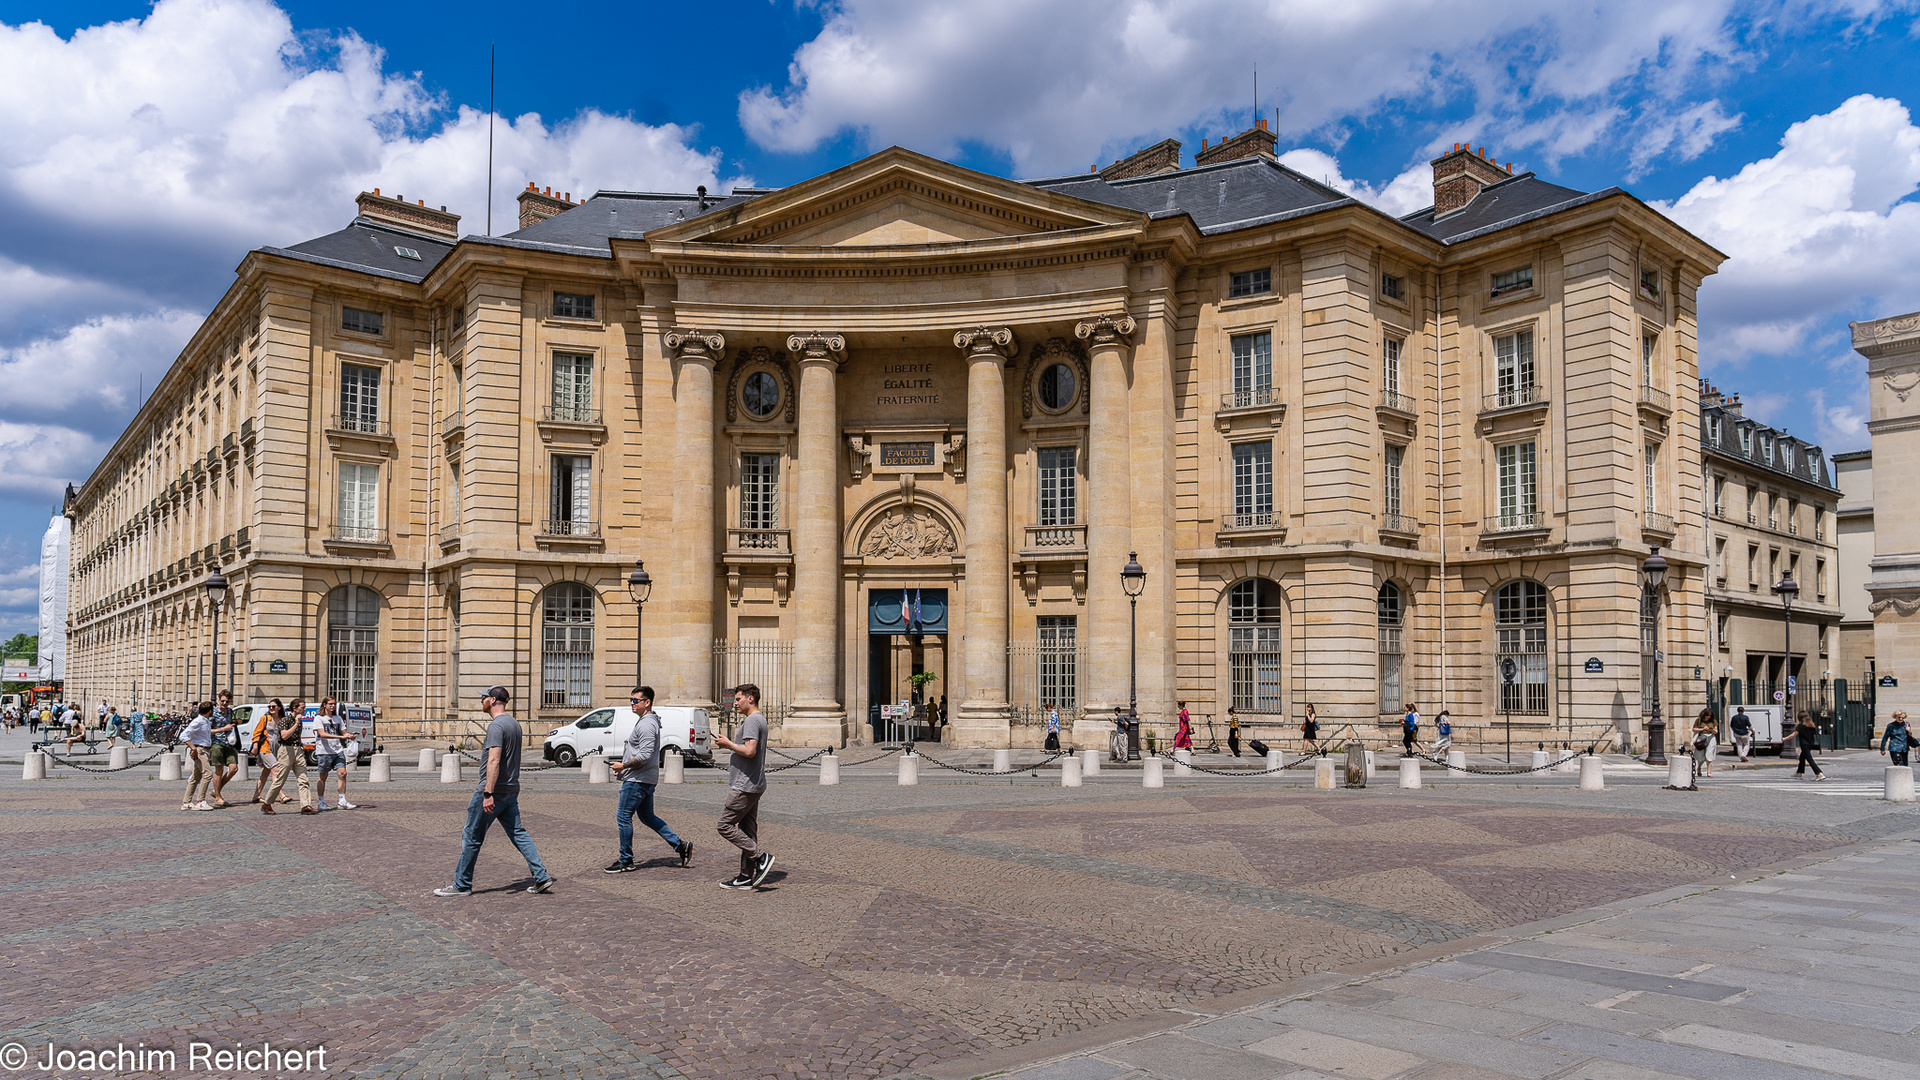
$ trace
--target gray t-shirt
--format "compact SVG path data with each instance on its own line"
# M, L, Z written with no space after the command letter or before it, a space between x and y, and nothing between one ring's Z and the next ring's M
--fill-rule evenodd
M624 782L657 784L659 780L659 756L661 721L658 714L651 711L638 718L626 741L622 764L629 764L622 772Z
M489 722L481 755L481 768L477 790L485 793L487 780L486 763L494 747L501 747L501 757L495 789L496 794L517 794L520 782L520 770L523 738L521 725L511 714L503 713Z
M345 745L340 737L345 733L344 720L337 713L331 716L321 715L315 717L315 731L316 753L333 754L342 754Z
M764 764L767 754L768 727L763 714L756 713L743 719L733 741L739 744L757 740L756 753L749 759L736 752L731 757L729 767L729 790L749 793L762 792L766 785Z

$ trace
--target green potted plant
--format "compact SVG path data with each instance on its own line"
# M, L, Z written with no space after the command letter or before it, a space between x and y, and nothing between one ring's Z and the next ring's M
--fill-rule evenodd
M918 700L922 696L926 686L936 681L938 677L936 673L929 671L923 671L908 676L907 681L911 688L913 696Z

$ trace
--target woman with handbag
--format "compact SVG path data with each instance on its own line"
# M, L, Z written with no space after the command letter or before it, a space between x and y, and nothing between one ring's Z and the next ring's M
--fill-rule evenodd
M1692 754L1696 776L1710 777L1713 760L1717 747L1718 726L1712 710L1708 708L1700 711L1693 726Z
M1802 711L1799 715L1794 734L1799 751L1798 764L1794 777L1799 778L1804 776L1808 766L1812 768L1816 780L1826 780L1826 775L1813 758L1814 751L1817 747L1818 735L1818 727L1807 712Z

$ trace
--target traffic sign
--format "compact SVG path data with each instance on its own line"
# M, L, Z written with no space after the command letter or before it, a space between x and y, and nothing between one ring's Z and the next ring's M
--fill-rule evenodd
M1512 657L1505 657L1500 660L1500 670L1504 683L1511 685L1517 681L1518 664Z
M1786 695L1784 691L1775 691L1773 694L1773 700L1777 703L1784 702Z

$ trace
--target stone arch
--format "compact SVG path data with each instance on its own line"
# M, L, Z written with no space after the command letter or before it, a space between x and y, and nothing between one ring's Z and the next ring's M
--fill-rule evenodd
M922 562L960 559L964 555L965 541L961 514L943 498L931 494L889 492L868 502L855 515L846 537L844 550L850 554L887 562Z

